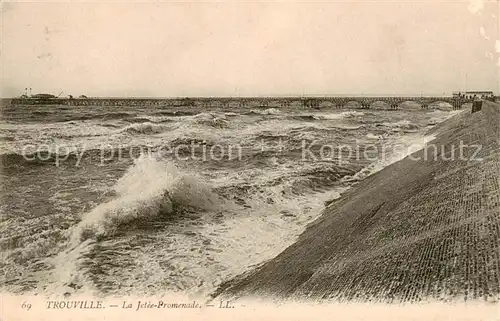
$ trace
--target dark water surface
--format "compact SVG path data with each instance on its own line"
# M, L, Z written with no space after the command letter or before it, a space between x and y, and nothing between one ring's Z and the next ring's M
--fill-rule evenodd
M205 295L223 281L275 256L293 242L309 222L318 217L326 202L339 197L341 192L364 177L424 145L424 132L453 113L442 111L408 111L269 109L222 109L136 108L45 106L3 107L0 128L1 180L0 202L2 214L0 243L2 254L0 287L5 291L64 294L82 291L98 294L159 294L175 291L191 294ZM345 149L333 157L319 157L331 151L331 146ZM359 151L359 155L347 154L347 148Z

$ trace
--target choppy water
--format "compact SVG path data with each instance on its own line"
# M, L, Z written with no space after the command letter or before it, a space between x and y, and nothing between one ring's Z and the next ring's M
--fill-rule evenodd
M175 291L195 295L206 295L222 282L275 256L293 242L309 222L318 217L326 202L339 197L340 193L368 175L407 154L409 149L422 147L425 130L452 114L444 111L380 111L277 109L174 109L48 106L4 107L0 124L0 151L2 164L0 200L2 214L0 243L2 254L0 288L13 293L32 292L60 295L78 292L101 294L161 294ZM323 145L351 147L361 152L361 156L346 155L320 158ZM304 157L304 146L310 146L310 153L318 158Z

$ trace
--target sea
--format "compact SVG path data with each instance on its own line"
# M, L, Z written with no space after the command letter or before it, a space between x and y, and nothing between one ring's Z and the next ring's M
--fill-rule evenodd
M269 260L291 245L310 223L320 216L325 207L341 197L345 191L386 166L421 148L432 139L429 129L456 113L445 108L404 110L344 109L269 108L265 107L246 108L67 106L5 106L1 109L0 128L1 181L0 188L0 252L0 291L9 293L63 296L85 293L97 296L162 295L177 293L193 297L206 297L222 283Z

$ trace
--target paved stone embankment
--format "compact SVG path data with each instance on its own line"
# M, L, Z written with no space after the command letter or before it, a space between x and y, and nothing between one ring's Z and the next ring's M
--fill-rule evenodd
M472 300L498 301L500 289L500 166L499 140L500 105L486 101L481 111L473 113L466 110L433 128L437 138L425 148L369 177L351 189L338 201L326 208L322 216L307 228L296 242L276 257L256 269L223 284L215 295L221 298L261 297L341 301L410 302L433 300L455 301ZM463 158L458 154L461 148Z

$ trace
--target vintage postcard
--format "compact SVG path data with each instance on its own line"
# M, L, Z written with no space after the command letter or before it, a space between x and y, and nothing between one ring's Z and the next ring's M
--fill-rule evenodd
M500 1L348 0L328 1L1 1L0 215L0 321L29 320L325 320L500 320Z

